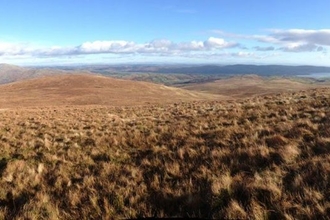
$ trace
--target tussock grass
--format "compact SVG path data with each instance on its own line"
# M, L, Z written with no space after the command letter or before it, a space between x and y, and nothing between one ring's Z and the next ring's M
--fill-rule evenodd
M326 219L330 214L330 107L330 89L318 89L299 92L264 96L234 101L223 101L191 102L171 104L130 107L53 107L21 109L9 109L0 112L0 219L98 219L152 217L181 217L275 219Z

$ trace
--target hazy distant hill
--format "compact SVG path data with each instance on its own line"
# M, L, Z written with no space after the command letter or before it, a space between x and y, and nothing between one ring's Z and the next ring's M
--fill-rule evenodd
M315 73L330 73L330 67L318 66L310 66L306 65L302 66L274 65L245 65L241 64L233 65L163 65L154 65L140 64L132 65L97 65L69 67L57 67L68 70L80 69L84 69L103 74L118 72L127 73L164 73L187 74L222 74L226 75L241 74L254 74L266 76L273 75L301 75Z
M240 65L231 65L223 66L209 65L189 67L183 67L163 68L158 70L158 72L163 73L185 73L196 74L200 73L209 74L254 74L265 76L276 75L300 75L314 73L323 73L327 72L330 73L330 67L308 66L296 66L274 65L244 65L238 64Z
M68 71L59 69L47 68L25 68L13 65L5 64L0 64L0 84L4 84L18 81L28 79L35 78L43 76L47 76L64 74L77 73L74 71ZM86 71L78 71L81 73L89 73Z
M5 64L0 64L0 82L1 84L15 81L26 78L29 76L30 76L34 73L32 73L26 69L17 66Z
M277 76L294 77L304 75L329 73L330 78L330 67L310 66L296 66L274 65L244 65L240 64L236 65L199 65L167 64L169 65L161 64L123 64L121 65L91 65L69 66L51 67L54 68L58 68L64 70L71 70L80 71L85 70L96 73L117 78L151 82L156 83L173 86L178 86L186 84L199 83L213 82L213 81L239 75L254 74L260 76ZM315 82L326 81L323 79L314 79Z
M207 82L225 78L231 76L247 74L255 74L261 76L291 76L304 75L314 73L330 73L330 67L310 66L296 66L274 65L228 65L224 66L216 65L164 65L137 64L115 65L88 65L66 66L48 66L42 67L26 68L5 64L0 64L0 84L18 81L20 80L34 78L41 76L55 75L71 73L93 73L100 74L117 78L130 79L140 81L145 81L170 85L193 83Z

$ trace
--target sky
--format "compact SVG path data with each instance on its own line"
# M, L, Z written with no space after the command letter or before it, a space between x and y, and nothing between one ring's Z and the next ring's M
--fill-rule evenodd
M0 63L4 63L20 65L56 65L89 64L150 63L173 63L204 64L209 63L222 65L231 64L258 64L309 65L330 66L330 0L322 0L305 1L299 0L192 0L28 0L0 0Z

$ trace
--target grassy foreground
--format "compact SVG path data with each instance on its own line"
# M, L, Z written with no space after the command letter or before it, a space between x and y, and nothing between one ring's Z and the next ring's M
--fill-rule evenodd
M217 218L288 219L325 219L330 213L330 89L319 89L298 93L259 97L240 101L206 102L197 102L135 107L66 107L18 109L0 109L0 219L99 219L149 217L194 217Z

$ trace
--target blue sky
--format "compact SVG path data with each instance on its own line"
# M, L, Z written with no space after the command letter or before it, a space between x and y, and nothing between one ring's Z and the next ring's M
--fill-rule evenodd
M261 64L321 65L330 66L330 1L326 0L303 1L295 0L280 1L276 0L251 0L247 1L239 0L104 0L0 0L0 63L8 63L22 65L53 65L104 63L197 63L232 64L238 63Z

